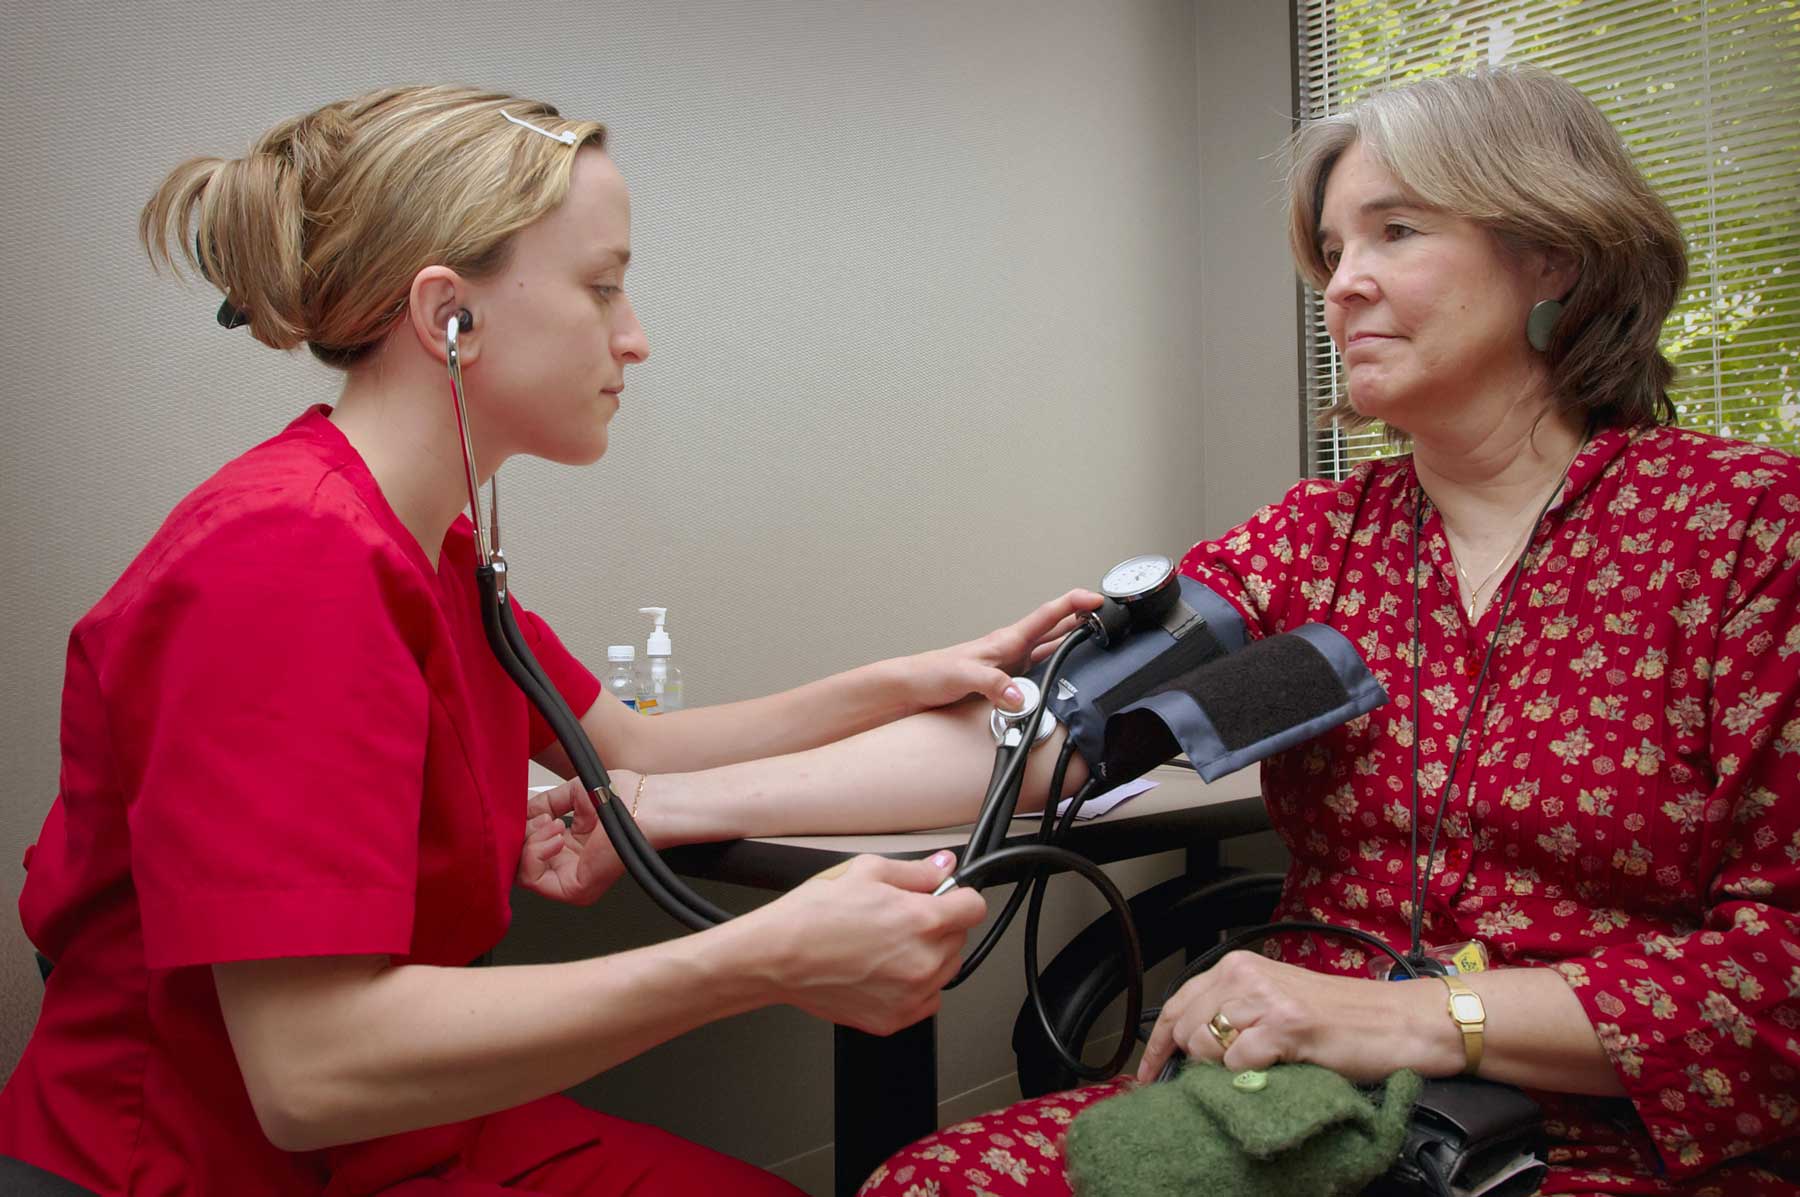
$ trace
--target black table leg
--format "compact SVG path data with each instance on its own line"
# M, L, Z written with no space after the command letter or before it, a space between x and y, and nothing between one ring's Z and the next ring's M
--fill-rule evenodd
M1192 881L1198 883L1213 879L1222 869L1220 845L1217 840L1191 841L1184 852L1185 875Z
M937 1069L934 1019L929 1018L884 1038L839 1025L834 1030L835 1193L840 1197L852 1197L867 1176L894 1151L937 1129Z
M1217 879L1222 871L1220 845L1217 840L1191 841L1185 852L1185 874L1190 883L1196 887ZM1184 963L1191 964L1212 945L1190 943L1183 950ZM1146 996L1146 1004L1153 998Z

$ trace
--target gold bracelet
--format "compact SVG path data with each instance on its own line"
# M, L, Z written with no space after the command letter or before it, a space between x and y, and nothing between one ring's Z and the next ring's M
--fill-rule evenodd
M640 774L634 795L633 801L629 811L630 816L635 820L637 816L645 785L649 775Z

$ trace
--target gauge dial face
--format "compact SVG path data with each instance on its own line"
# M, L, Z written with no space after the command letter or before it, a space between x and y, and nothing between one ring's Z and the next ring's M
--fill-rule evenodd
M1123 561L1107 572L1100 586L1102 594L1117 601L1128 601L1155 590L1168 580L1174 571L1174 562L1164 555L1143 555Z

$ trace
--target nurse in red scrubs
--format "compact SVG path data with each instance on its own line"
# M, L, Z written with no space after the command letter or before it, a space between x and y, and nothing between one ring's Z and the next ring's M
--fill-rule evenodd
M459 347L482 478L516 453L579 465L601 457L627 375L649 347L626 293L630 203L600 127L529 100L452 88L398 88L331 105L269 131L242 160L196 159L174 170L145 209L141 230L153 256L170 261L174 243L228 296L223 318L280 350L303 344L347 376L339 403L311 410L198 486L70 636L62 715L60 792L29 858L21 911L32 941L55 963L34 1037L0 1099L0 1149L106 1194L791 1193L778 1179L658 1131L577 1107L561 1090L690 1028L766 1004L789 1003L836 1022L889 1032L929 1014L985 904L969 889L930 896L953 862L865 859L719 928L609 957L543 966L466 968L505 934L512 885L590 902L618 873L584 796L566 788L525 810L526 759L566 764L552 736L490 654L481 629L462 457L445 375L445 322L467 313ZM908 788L913 826L966 818L985 783L992 744L966 694L1002 697L1009 672L1098 599L1076 592L968 645L867 667L767 699L640 720L610 699L539 617L517 609L526 637L658 843L749 831L870 829L891 824Z

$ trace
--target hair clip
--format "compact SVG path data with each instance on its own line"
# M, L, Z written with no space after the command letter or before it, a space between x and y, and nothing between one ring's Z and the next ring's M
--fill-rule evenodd
M246 326L251 323L249 312L233 303L228 293L217 310L216 319L219 325L228 330ZM201 237L196 230L194 250L194 260L200 270L203 277L210 281L214 281L204 268Z
M216 314L216 319L220 326L228 330L232 330L250 324L250 316L247 310L237 307L228 296L222 302Z
M528 122L515 116L509 112L502 110L500 114L508 121L514 124L566 145L572 146L577 142L574 132L565 131L561 133L553 133L548 130Z

